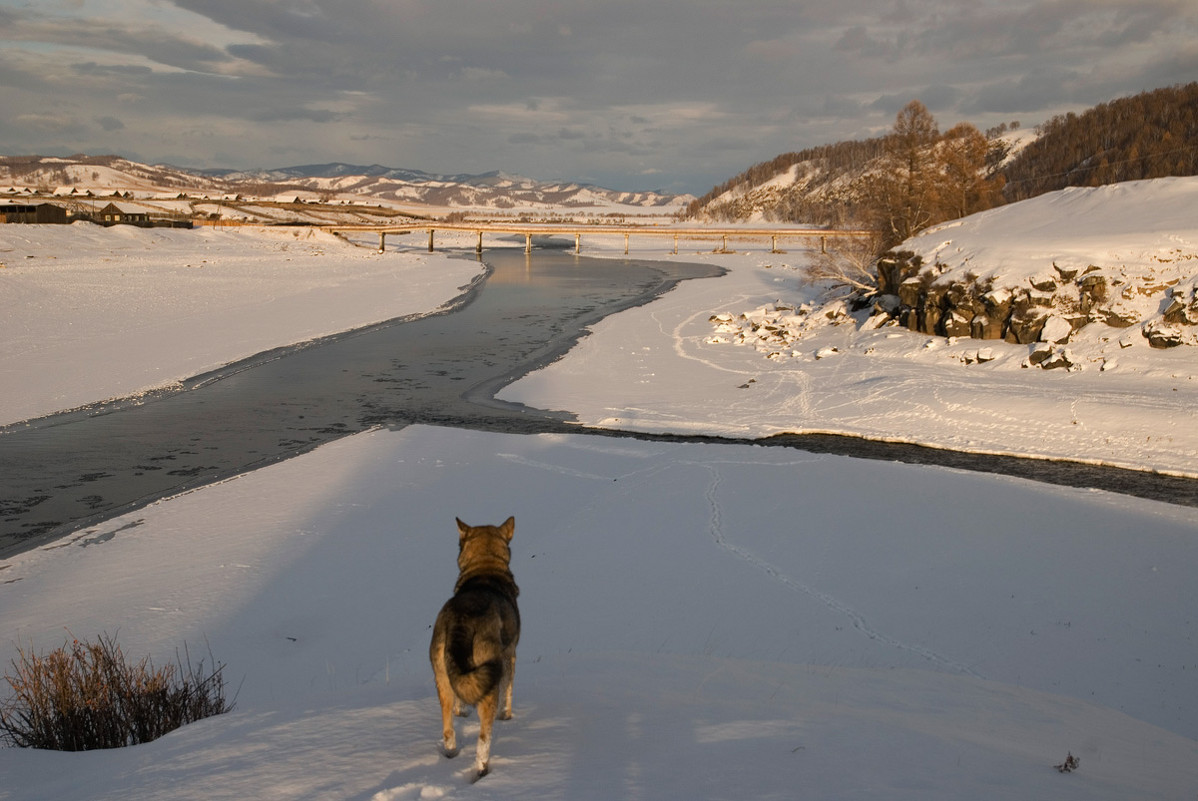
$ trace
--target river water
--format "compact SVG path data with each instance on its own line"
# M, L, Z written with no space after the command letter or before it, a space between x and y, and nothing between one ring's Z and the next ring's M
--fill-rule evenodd
M0 430L0 559L154 500L300 454L330 440L381 425L395 427L421 423L523 433L589 431L569 422L569 416L497 401L492 396L504 384L551 361L577 341L586 326L621 309L647 302L682 280L715 275L718 268L675 263L586 259L561 251L494 251L487 253L488 274L449 312L379 325L298 348L281 349L191 380L181 391L59 415ZM934 464L1015 475L1054 483L1100 488L1198 506L1198 482L1143 473L1073 464L983 456L828 436L786 436L760 443L861 457ZM620 432L590 431L608 436L629 436ZM653 437L686 440L713 438Z

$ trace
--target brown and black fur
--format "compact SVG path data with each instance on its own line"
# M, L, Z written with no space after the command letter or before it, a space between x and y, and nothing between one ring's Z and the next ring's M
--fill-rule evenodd
M475 760L476 780L488 772L493 723L502 701L501 719L510 719L512 714L512 687L520 625L517 597L519 592L510 569L510 543L514 530L514 518L509 517L501 526L468 526L459 519L459 575L452 598L442 607L435 621L430 649L430 658L442 714L442 750L450 758L458 753L452 715L461 713L461 703L475 706L479 714L480 728Z

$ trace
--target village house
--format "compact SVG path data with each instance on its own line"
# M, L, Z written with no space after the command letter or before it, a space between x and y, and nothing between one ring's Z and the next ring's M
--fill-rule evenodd
M93 221L102 225L129 224L146 226L150 225L149 214L145 212L135 212L127 211L110 202L93 215Z
M48 203L33 204L23 203L0 204L0 220L6 223L41 224L67 224L67 211L63 207Z

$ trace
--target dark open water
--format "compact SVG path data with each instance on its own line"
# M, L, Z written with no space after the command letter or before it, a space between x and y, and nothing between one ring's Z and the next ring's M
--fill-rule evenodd
M583 429L567 422L567 416L496 401L491 397L502 385L552 360L576 341L586 326L614 312L650 300L682 280L716 274L712 267L654 262L590 260L562 252L488 252L489 277L472 288L454 311L407 321L396 321L306 346L264 354L189 382L187 388L140 402L117 403L0 429L0 558L26 550L80 528L169 495L300 454L330 440L381 425L396 427L421 423L523 433L570 431L619 436L632 435ZM942 465L1012 475L1073 486L1091 487L1198 506L1198 481L1068 463L981 456L823 435L773 437L758 443L860 457ZM726 441L712 438L637 436L648 439Z

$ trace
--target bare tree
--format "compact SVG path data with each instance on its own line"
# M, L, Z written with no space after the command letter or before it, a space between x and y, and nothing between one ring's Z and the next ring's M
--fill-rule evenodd
M919 100L913 100L898 113L893 131L887 138L880 171L870 177L867 192L875 228L881 233L883 249L889 249L935 221L941 205L939 179L940 170L936 158L935 148L940 136L936 121L926 107Z
M882 235L875 232L872 236L848 237L835 240L810 263L807 272L808 281L825 282L871 293L877 288L877 276L874 265L879 254L885 250L881 247Z
M1002 191L1003 181L1001 177L988 178L985 173L991 144L978 129L969 123L960 123L944 134L943 140L937 148L937 156L942 170L941 212L938 216L947 219L958 218L1002 204Z

